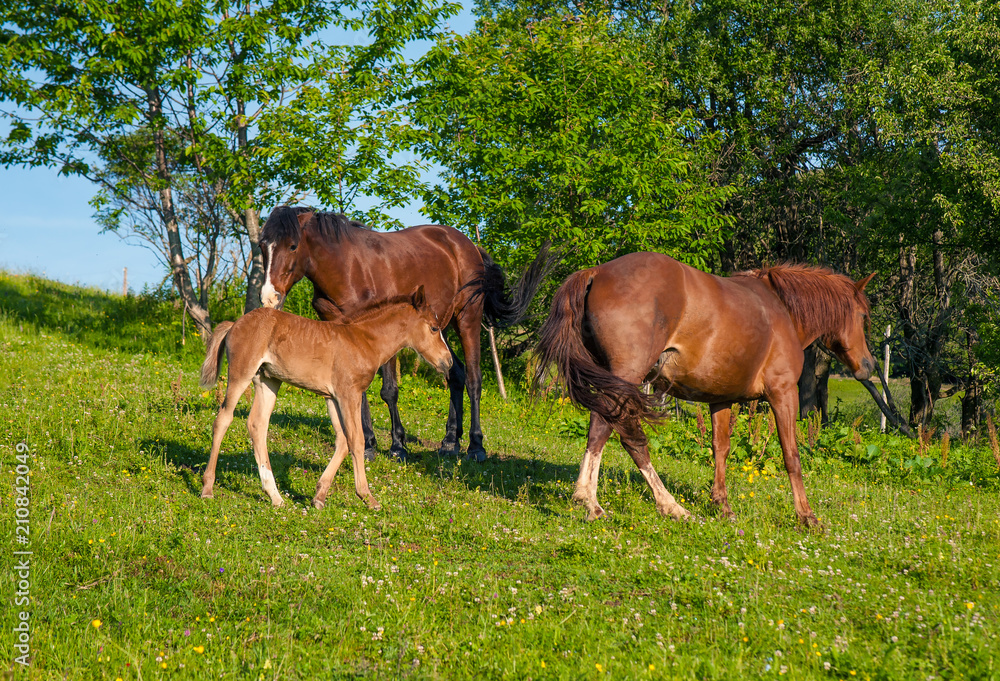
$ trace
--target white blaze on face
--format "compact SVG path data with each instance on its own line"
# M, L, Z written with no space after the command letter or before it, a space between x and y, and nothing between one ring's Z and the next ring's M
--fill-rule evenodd
M271 282L270 276L271 268L273 264L273 252L274 244L272 243L267 245L268 259L267 268L265 272L265 282L261 290L260 298L261 304L265 307L273 308L277 306L278 300L278 295L274 287Z

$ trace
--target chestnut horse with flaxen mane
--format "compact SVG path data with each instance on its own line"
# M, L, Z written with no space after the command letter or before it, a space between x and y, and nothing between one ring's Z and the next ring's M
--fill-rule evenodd
M863 290L874 274L855 282L826 268L787 264L723 277L704 273L660 253L634 253L571 275L556 293L538 345L541 379L548 365L555 364L572 400L591 411L587 445L573 499L586 507L589 521L605 514L595 496L603 446L614 431L650 486L660 513L681 519L690 515L666 489L652 466L641 421L655 421L658 394L710 404L715 473L711 499L731 518L725 481L726 458L730 450L731 404L765 398L772 408L799 521L810 526L819 523L806 498L795 434L797 384L803 365L803 349L818 339L839 358L859 381L867 381L875 366L866 341L870 307ZM646 396L638 386L651 381L656 394Z
M322 320L353 315L368 306L423 286L430 306L443 326L455 330L463 350L465 364L453 353L454 365L448 377L450 407L441 453L458 454L463 428L463 390L468 392L470 407L469 457L481 461L486 458L480 422L481 369L480 364L480 333L483 320L500 329L519 322L551 262L544 247L513 289L507 287L503 271L488 254L458 230L444 225L423 225L392 232L376 232L340 214L316 211L310 208L281 206L272 211L262 230L260 243L263 254L266 280L260 295L264 307L280 307L290 288L304 276L312 281L315 291L313 305ZM405 432L399 416L394 357L380 369L382 380L381 396L389 408L392 425L391 455L406 458ZM375 456L375 440L366 396L361 406L367 459Z

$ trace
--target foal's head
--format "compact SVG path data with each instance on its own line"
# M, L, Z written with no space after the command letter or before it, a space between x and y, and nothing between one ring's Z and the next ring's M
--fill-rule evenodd
M305 274L305 267L309 260L308 245L303 237L302 227L315 215L310 208L279 206L272 211L261 232L260 245L262 251L265 282L261 290L261 304L265 307L280 309L288 292Z
M452 365L452 352L443 337L443 330L425 297L422 284L410 297L410 303L419 317L420 323L408 325L408 337L405 344L418 352L424 360L441 372L447 375Z

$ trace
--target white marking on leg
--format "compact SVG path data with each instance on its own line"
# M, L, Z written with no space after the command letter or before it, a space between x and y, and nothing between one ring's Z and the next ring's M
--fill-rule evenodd
M277 488L275 479L272 470L261 465L259 467L259 473L264 491L269 495L274 505L281 505L283 501Z

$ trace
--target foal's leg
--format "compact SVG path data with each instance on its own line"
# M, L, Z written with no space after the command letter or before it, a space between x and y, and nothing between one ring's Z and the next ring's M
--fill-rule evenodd
M480 408L482 384L480 329L482 323L480 315L467 314L459 322L458 327L466 363L465 387L470 401L470 421L469 442L467 458L480 462L485 461L488 456L483 444L483 436L480 420Z
M398 398L399 388L397 380L397 371L398 357L394 356L380 368L382 382L380 396L387 406L390 414L392 443L390 449L390 455L401 461L405 461L409 454L405 444L406 436L405 429L402 423L398 408ZM366 437L366 459L367 457L367 434Z
M460 444L463 432L464 404L464 389L466 377L466 371L464 365L455 352L451 350L453 364L447 379L450 395L449 411L446 428L446 432L438 453L443 456L457 456L461 453Z
M347 441L354 471L355 489L357 496L367 504L369 508L376 510L380 508L380 504L376 501L369 488L366 476L364 453L364 439L362 433L358 394L336 400L336 405Z
M591 411L590 424L588 434L588 439L576 487L572 499L585 507L587 511L587 520L592 521L605 515L605 511L599 504L597 498L597 491L598 477L603 449L612 432L612 428L605 419Z
M714 479L711 495L712 501L719 506L724 518L736 518L728 503L728 497L725 479L726 471L726 462L730 449L730 438L731 404L714 404L710 406L712 427L712 446L715 464Z
M275 479L271 467L267 450L267 435L270 416L273 411L281 381L271 378L263 378L258 374L253 378L254 392L254 397L247 423L252 443L254 456L257 463L263 489L269 496L273 505L277 507L283 505L283 500L277 488Z
M341 422L341 418L335 402L332 398L327 398L326 402L329 415L335 431L335 452L328 465L321 476L317 484L317 490L312 503L315 508L322 509L325 505L325 501L332 482L348 451L348 443Z
M666 489L652 465L648 450L648 441L638 419L633 418L618 423L614 427L621 437L621 442L639 469L653 493L657 509L661 515L670 516L676 519L688 518L691 514L678 503L675 499Z
M772 390L767 398L774 413L780 443L787 472L788 472L795 510L800 523L810 527L818 526L820 524L808 502L802 478L801 465L795 434L795 425L798 408L796 384L793 382L781 390Z
M226 432L231 424L236 406L243 391L249 383L249 379L239 381L231 372L227 382L227 390L225 398L213 423L213 438L209 461L203 476L203 487L201 493L201 498L213 498L214 494L213 490L218 457L222 441Z

